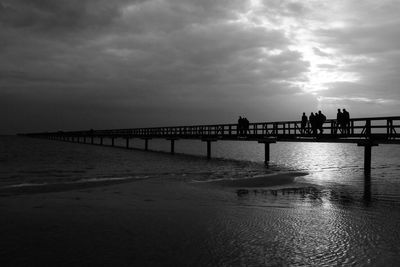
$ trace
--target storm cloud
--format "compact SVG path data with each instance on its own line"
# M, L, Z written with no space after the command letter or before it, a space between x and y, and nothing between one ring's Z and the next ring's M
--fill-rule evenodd
M355 115L374 115L399 113L400 92L397 88L399 64L399 22L397 16L400 5L389 1L366 1L355 10L355 1L200 1L176 0L172 1L150 0L137 1L123 0L112 1L98 0L0 0L0 112L5 116L0 131L6 133L63 129L114 128L207 123L227 123L235 121L238 115L245 115L252 121L297 119L303 111L309 112L321 109L332 117L337 107L345 107ZM373 102L375 109L368 108Z

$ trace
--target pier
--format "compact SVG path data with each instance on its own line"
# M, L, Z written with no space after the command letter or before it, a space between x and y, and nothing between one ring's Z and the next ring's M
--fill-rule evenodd
M122 129L71 131L63 131L19 134L25 136L72 142L89 144L104 145L104 139L110 139L110 146L115 146L115 139L119 138L124 139L127 149L134 138L144 142L144 149L148 151L148 144L151 139L160 138L168 140L171 142L170 150L171 154L175 154L175 143L181 139L195 139L203 141L206 145L207 149L207 158L210 159L212 155L212 143L225 140L236 141L254 141L264 145L265 149L265 158L264 160L267 165L270 160L270 145L277 142L320 142L343 143L353 143L364 148L364 171L367 176L371 173L372 147L382 144L400 144L400 116L392 117L355 118L350 119L350 123L345 127L338 127L336 119L329 119L324 122L323 127L323 133L314 134L309 123L303 129L300 121L283 121L250 123L248 129L244 130L239 129L238 124L197 125L187 126L161 127Z

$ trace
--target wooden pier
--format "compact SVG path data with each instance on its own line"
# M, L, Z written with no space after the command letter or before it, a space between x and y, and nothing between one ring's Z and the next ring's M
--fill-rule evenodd
M301 121L286 121L268 122L250 123L248 129L243 130L239 129L238 124L201 125L185 126L120 129L75 131L64 131L21 134L19 134L25 136L81 143L87 143L100 145L104 145L103 139L107 138L111 139L111 146L115 146L115 139L120 138L125 139L125 145L128 149L131 141L136 138L144 141L145 146L145 150L148 150L148 144L151 139L158 138L162 138L171 141L170 151L173 155L175 152L175 142L181 139L197 139L206 143L207 147L207 158L211 158L212 142L223 140L248 141L254 141L264 144L265 148L265 163L268 163L270 159L270 144L278 142L323 142L346 143L354 143L364 148L364 170L365 174L369 175L371 171L371 155L372 147L381 144L400 144L400 117L352 118L346 127L338 127L336 120L331 119L324 122L322 134L314 134L309 123L303 129L301 126Z

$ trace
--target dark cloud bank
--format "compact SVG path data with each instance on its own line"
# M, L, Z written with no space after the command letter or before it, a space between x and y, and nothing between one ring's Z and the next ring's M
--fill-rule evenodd
M319 21L317 4L288 1L271 1L268 6L252 1L148 1L42 0L0 0L0 111L2 118L0 133L5 133L65 129L112 128L234 122L238 115L246 115L253 121L297 119L302 110L309 112L322 108L333 114L337 104L352 108L355 113L364 114L367 103L376 103L376 112L369 110L374 115L399 111L398 105L398 43L395 23L386 32L383 26L341 29L321 27L311 32L312 26ZM312 63L302 51L298 36L292 35L302 27L314 35L312 41L320 43L320 48L333 48L346 64L341 67L341 71L358 72L359 80L350 82L338 81L329 83L329 89L317 93L306 90ZM320 57L332 57L316 47L312 50ZM375 33L382 37L378 40L373 38ZM319 64L328 69L329 64ZM331 63L331 70L338 67Z

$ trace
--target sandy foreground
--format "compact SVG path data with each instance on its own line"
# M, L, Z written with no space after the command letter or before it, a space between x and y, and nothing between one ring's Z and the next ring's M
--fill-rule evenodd
M224 242L228 237L218 239L218 235L226 226L227 218L234 219L240 207L237 192L238 188L277 186L293 182L294 178L303 174L295 173L232 181L218 181L211 183L188 183L166 178L160 178L113 184L82 185L27 189L24 193L21 188L10 193L0 192L0 229L1 233L0 254L0 266L207 266L226 265L226 260L221 264L221 254L230 257Z

